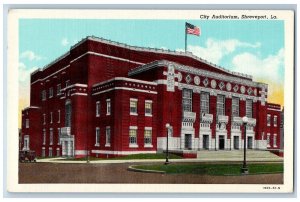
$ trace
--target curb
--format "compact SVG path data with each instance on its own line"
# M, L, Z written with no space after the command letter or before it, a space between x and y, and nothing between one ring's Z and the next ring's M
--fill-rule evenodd
M137 172L150 173L165 174L167 173L164 171L149 170L142 169L134 168L134 165L130 166L126 169L129 171Z

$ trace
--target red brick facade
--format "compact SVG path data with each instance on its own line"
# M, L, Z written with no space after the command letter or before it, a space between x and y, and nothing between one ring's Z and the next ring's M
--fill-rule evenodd
M176 52L154 49L134 47L93 37L88 37L72 47L70 51L42 69L37 70L31 74L31 83L30 106L22 111L22 149L31 149L36 151L38 156L74 156L79 157L87 155L105 157L138 153L153 153L166 149L167 122L172 126L172 132L169 136L169 146L170 150L233 149L243 149L244 129L241 118L248 112L247 134L248 148L255 149L280 149L280 105L266 103L267 93L267 84L260 83L253 81L251 76L228 71L188 53ZM238 98L237 115L233 115L233 97ZM208 102L200 99L204 92ZM267 120L269 113L271 121L268 126ZM274 125L275 115L278 123ZM25 127L28 119L29 126ZM207 111L203 113L205 107Z

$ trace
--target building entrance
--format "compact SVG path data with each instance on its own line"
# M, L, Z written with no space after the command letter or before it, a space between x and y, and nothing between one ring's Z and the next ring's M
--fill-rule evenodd
M188 149L188 150L192 149L192 135L190 134L185 134L185 148L183 149Z
M203 149L207 149L205 150L209 149L209 135L203 135Z
M225 146L225 142L224 135L220 135L219 138L219 148L220 150L224 150Z
M238 136L234 136L234 149L239 149L239 137Z
M253 149L253 137L248 137L247 140L247 148L249 149Z

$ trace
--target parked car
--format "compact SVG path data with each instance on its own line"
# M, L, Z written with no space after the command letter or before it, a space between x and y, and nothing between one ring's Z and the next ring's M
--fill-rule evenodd
M29 150L22 151L24 150L20 151L19 152L19 162L36 162L36 155L35 151Z

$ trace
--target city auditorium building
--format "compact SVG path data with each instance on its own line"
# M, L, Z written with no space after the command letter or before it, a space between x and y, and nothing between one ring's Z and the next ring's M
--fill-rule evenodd
M38 156L69 156L81 157L85 156L108 157L141 153L153 153L160 152L166 149L167 135L168 134L168 148L173 151L223 150L234 150L243 149L244 141L244 131L246 127L247 148L261 150L278 150L280 146L280 122L281 105L267 103L268 84L253 81L252 76L227 70L200 58L189 52L178 52L166 50L132 46L95 37L86 37L74 46L65 54L43 68L34 71L31 75L30 106L22 110L22 135L21 150L35 150ZM248 116L247 126L243 126L242 117ZM165 127L169 122L171 130Z

